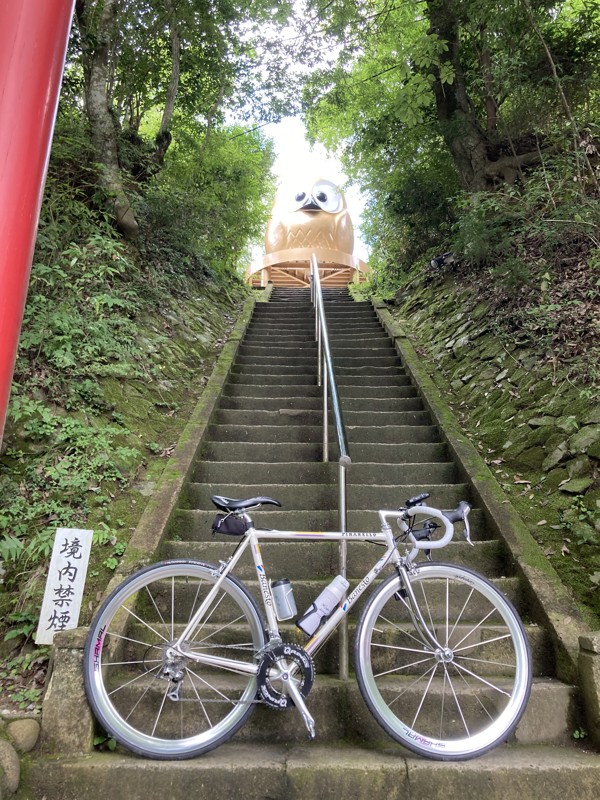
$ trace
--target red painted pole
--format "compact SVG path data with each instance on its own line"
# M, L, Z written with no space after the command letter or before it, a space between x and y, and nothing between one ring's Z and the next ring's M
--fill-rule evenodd
M24 308L55 119L68 38L75 0L0 0L0 443L2 437Z

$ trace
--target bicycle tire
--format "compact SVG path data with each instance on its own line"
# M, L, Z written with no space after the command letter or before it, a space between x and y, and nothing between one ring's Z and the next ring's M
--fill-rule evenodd
M182 658L175 664L169 661L169 670L178 669L183 678L175 683L165 672L167 648L215 583L216 567L202 562L179 560L156 563L133 574L115 589L102 605L91 624L84 653L84 679L88 700L97 719L111 737L136 754L157 759L185 759L205 753L226 741L242 726L253 710L256 699L256 677L234 673ZM188 648L254 663L256 654L266 643L266 634L258 606L246 587L232 576L227 576L204 618L187 644Z
M360 690L369 709L382 728L393 738L414 752L438 760L464 760L479 756L510 737L525 710L531 689L531 653L524 628L512 604L489 580L466 568L444 563L418 565L409 578L427 627L434 632L441 647L438 651L423 642L414 628L406 599L402 597L400 576L393 575L373 592L361 614L355 639L355 667Z

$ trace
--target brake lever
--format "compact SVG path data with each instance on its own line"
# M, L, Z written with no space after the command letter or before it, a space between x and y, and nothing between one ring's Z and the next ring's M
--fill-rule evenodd
M463 520L464 526L463 534L465 538L469 545L474 546L474 544L471 539L470 530L470 526L468 520L468 514L471 509L465 512Z

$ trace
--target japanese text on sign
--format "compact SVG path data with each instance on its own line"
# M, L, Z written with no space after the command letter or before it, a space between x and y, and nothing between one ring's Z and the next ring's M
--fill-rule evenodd
M39 623L35 640L37 644L51 644L56 632L77 627L91 548L93 531L75 529L59 528L56 533Z

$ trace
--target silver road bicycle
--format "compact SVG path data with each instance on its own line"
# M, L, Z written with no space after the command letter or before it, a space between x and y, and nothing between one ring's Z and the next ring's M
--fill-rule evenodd
M84 656L85 685L92 709L107 733L134 753L155 759L183 759L200 755L227 741L245 722L258 703L277 709L297 708L312 737L316 729L307 698L315 680L314 656L367 589L374 589L363 605L355 635L354 666L360 690L373 717L392 738L420 755L439 760L460 760L479 756L510 737L525 710L531 687L531 655L524 628L510 601L490 581L466 567L416 558L422 552L442 548L452 540L455 522L463 521L466 540L470 541L467 502L452 511L442 511L424 504L427 494L410 499L399 511L379 511L380 532L311 532L256 529L248 513L264 505L281 505L269 496L238 500L217 496L211 499L221 512L213 528L240 539L232 555L218 565L188 560L171 560L151 565L130 576L108 596L92 622ZM315 633L303 643L281 630L276 611L275 587L267 576L259 543L277 541L346 541L379 544L384 554L321 621ZM263 610L249 589L233 575L235 567L249 548L253 557Z

